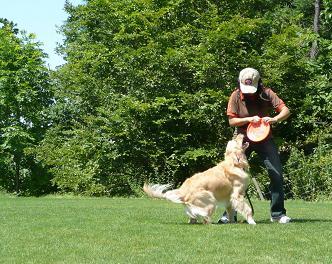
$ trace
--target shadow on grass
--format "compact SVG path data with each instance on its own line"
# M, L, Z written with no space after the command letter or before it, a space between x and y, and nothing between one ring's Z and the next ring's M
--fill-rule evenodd
M290 223L290 224L295 223L331 223L332 221L332 219L300 219L292 218L292 220ZM176 223L172 221L168 222L164 222L163 220L162 224L168 224L172 225L176 224L176 225L195 226L204 226L206 225L200 222L199 222L195 224L190 224L187 222L178 222ZM217 222L213 222L210 224L215 225L239 225L243 224L247 225L248 224L244 221L240 221L237 223L235 223L221 224ZM276 224L278 223L273 223L269 220L271 219L263 219L265 220L260 220L256 221L257 225L262 224Z
M297 223L327 223L332 222L332 220L330 219L302 219L292 218L291 222L288 224ZM269 220L271 219L265 219L263 220L257 220L256 223L259 224L276 224L278 223L273 223Z
M332 220L330 219L293 219L293 217L291 222L298 223L312 223L319 222L323 223L326 222L324 223L332 222Z

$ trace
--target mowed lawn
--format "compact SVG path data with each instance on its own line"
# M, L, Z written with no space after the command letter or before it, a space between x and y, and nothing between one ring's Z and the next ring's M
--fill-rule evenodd
M60 197L22 198L0 195L0 263L150 263L332 263L332 202L310 202L287 200L286 205L289 214L294 220L291 224L285 225L269 222L269 202L254 200L256 227L244 223L223 225L189 225L182 206L165 201L145 198L94 198ZM222 209L213 216L215 222Z

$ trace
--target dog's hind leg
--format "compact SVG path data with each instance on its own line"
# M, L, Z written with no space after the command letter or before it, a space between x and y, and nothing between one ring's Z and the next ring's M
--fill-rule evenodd
M202 223L207 224L211 223L211 217L214 212L216 208L217 203L216 200L211 192L203 190L195 193L191 196L190 202L186 203L186 212L190 219L197 219L197 217L202 217L204 222ZM194 220L190 220L190 224L192 221Z
M188 215L189 219L188 223L191 224L196 224L197 222L197 216L195 215L194 214L189 206L186 206L185 209L186 214Z

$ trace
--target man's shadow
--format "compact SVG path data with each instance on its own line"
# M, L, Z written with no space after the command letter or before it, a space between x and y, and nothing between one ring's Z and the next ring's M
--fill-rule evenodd
M331 223L332 221L332 219L321 219L299 218L292 218L292 221L291 219L290 224L293 223L325 223ZM269 218L264 220L260 220L256 221L257 225L259 223L263 224L267 224L272 223Z

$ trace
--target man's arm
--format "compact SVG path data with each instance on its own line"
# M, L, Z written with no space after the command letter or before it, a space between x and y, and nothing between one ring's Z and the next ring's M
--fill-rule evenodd
M287 106L283 106L283 107L279 113L274 117L273 118L269 117L264 117L263 119L264 121L269 123L272 124L286 120L290 115L290 111L288 107Z
M242 118L236 117L229 117L229 125L233 127L236 126L241 126L245 125L249 123L254 123L259 121L261 119L257 116L253 116L251 117L246 117Z
M236 117L229 117L229 125L233 127L246 125L246 124L250 123L254 123L259 122L260 118L257 116L253 116L249 117L246 117L242 118ZM263 117L263 119L264 121L269 123L272 124L286 120L290 115L290 111L288 107L284 105L280 112L276 116L272 117Z

